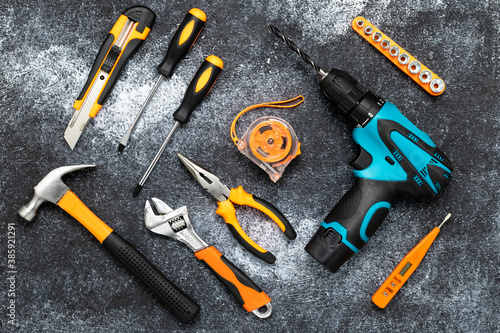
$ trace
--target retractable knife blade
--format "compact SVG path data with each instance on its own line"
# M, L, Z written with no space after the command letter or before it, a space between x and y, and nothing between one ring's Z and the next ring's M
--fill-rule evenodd
M126 9L118 19L105 40L100 49L95 60L86 83L73 106L75 111L65 132L64 137L68 144L73 149L86 126L91 118L94 118L113 88L122 69L127 61L138 48L148 35L154 22L156 16L153 11L146 7L141 6L137 6Z

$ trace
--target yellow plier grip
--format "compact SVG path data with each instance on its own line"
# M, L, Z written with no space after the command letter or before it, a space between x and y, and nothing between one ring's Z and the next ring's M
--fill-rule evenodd
M261 247L252 240L242 229L236 217L235 209L233 203L249 206L259 210L275 221L289 239L296 239L296 232L291 226L289 222L278 209L268 202L252 195L244 191L243 187L241 186L235 189L231 189L229 199L218 203L218 208L215 212L224 218L226 223L233 235L243 247L259 258L269 263L274 263L276 259L274 255Z

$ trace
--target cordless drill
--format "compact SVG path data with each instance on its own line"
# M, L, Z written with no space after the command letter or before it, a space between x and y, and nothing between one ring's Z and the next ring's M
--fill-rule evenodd
M322 76L320 83L321 90L339 112L354 126L353 137L359 149L357 156L349 163L354 167L355 183L322 222L320 227L304 249L323 265L333 272L337 270L354 254L358 252L375 232L387 215L392 202L395 197L402 194L408 194L416 198L432 197L440 193L450 182L452 170L451 162L436 146L429 136L420 130L399 112L396 106L384 100L358 83L353 77L344 71L333 69L327 73L318 66L290 40L283 35L275 26L268 25L269 30L281 39L318 73Z

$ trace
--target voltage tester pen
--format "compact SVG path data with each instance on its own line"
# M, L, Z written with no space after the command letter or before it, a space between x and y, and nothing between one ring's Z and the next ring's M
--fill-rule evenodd
M439 233L442 226L452 215L448 213L442 223L437 227L436 227L413 248L402 260L372 297L372 300L374 304L381 308L385 308L399 290L417 268L432 244Z

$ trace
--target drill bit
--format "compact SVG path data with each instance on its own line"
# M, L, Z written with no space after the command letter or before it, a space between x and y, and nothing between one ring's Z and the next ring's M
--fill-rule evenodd
M300 56L303 61L304 61L312 67L319 75L323 77L327 76L328 73L326 72L322 69L315 63L312 60L307 54L303 52L297 47L295 43L288 38L276 27L270 24L266 25L271 33L272 33L283 41L286 45Z

